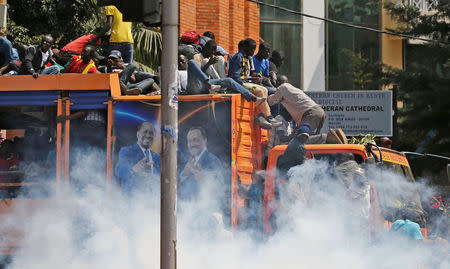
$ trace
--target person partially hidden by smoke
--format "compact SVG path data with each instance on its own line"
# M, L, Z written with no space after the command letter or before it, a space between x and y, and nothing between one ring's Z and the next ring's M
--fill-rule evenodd
M369 182L366 176L364 169L354 160L346 160L335 167L334 174L341 186L343 186L347 206L346 210L348 215L349 225L354 225L354 231L361 231L360 237L368 239L372 236L379 233L383 230L383 218L381 214L381 209L378 202L378 197L375 185Z
M150 149L154 141L155 129L152 123L145 121L139 125L137 132L137 140L136 144L130 146L122 147L119 153L119 159L115 168L116 176L120 179L123 193L127 195L130 195L134 193L138 190L142 190L142 186L148 186L152 184L152 180L159 180L160 174L160 155Z
M305 149L304 145L310 135L308 135L311 130L309 124L302 124L298 129L296 133L289 143L283 155L280 156L277 162L277 167L279 174L279 178L287 179L287 173L289 169L295 166L303 164L305 160L306 149Z
M255 234L262 234L262 212L260 212L263 207L262 203L264 194L264 179L265 173L254 173L252 176L252 183L249 187L245 187L241 182L240 177L237 178L238 184L238 193L240 197L248 201L248 208L247 212L245 228L250 229L254 229Z
M206 132L203 128L198 126L199 127L191 127L187 134L187 144L190 155L190 159L186 164L180 174L180 180L178 190L178 195L181 200L190 200L198 197L201 186L207 183L212 183L209 181L217 181L222 184L221 179L220 172L222 165L219 159L207 149L207 137Z

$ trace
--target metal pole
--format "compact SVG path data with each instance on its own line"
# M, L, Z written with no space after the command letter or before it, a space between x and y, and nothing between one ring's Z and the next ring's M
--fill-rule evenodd
M161 184L161 211L160 234L160 269L176 269L177 216L177 152L178 130L178 97L177 93L178 89L177 76L178 30L178 20L179 0L164 0L162 3L162 36L163 40L162 69L161 73L162 79L162 98L161 102L162 116L162 125L161 129L162 145Z
M7 0L0 0L0 5L2 5L2 7L0 7L0 31L2 30L6 30L7 28L7 23L6 25L7 19Z

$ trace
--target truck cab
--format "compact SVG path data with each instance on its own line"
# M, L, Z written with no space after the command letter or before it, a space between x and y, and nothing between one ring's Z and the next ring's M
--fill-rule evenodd
M406 156L402 153L394 150L372 145L340 144L309 144L305 145L307 159L311 159L326 160L331 164L345 155L353 154L353 159L359 164L374 164L378 166L382 169L389 169L395 173L403 177L408 181L414 183L414 178ZM275 232L274 217L274 213L278 208L278 202L277 191L278 185L283 183L286 179L281 178L277 171L277 162L279 157L283 154L288 145L280 145L273 148L269 153L264 188L264 205L263 228L264 234L268 235ZM374 232L389 228L395 220L393 215L388 213L393 209L390 203L392 200L398 198L387 197L389 192L378 187L377 192L377 198L371 201L373 208L379 208L382 214L380 217L377 212L373 212L374 216L369 217L370 225ZM412 190L413 196L410 200L421 210L422 210L417 190ZM422 233L426 238L427 232L424 223L421 223ZM379 224L380 220L383 224L382 228Z

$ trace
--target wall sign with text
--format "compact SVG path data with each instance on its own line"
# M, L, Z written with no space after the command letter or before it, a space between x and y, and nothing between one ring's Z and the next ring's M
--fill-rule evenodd
M326 120L323 127L322 132L326 132L331 128L335 129L340 128L348 135L353 136L353 135L373 133L378 136L392 136L393 128L392 91L323 91L321 92L306 92L313 100L322 106L327 116Z

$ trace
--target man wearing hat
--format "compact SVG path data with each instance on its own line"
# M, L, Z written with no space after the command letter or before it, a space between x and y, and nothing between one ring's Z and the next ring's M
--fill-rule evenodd
M106 66L98 67L102 73L118 73L119 77L120 85L122 94L127 95L137 95L145 93L149 91L153 88L156 90L160 89L155 82L156 76L150 73L146 72L136 71L136 66L133 64L127 64L123 62L121 52L117 50L112 50L109 54Z

